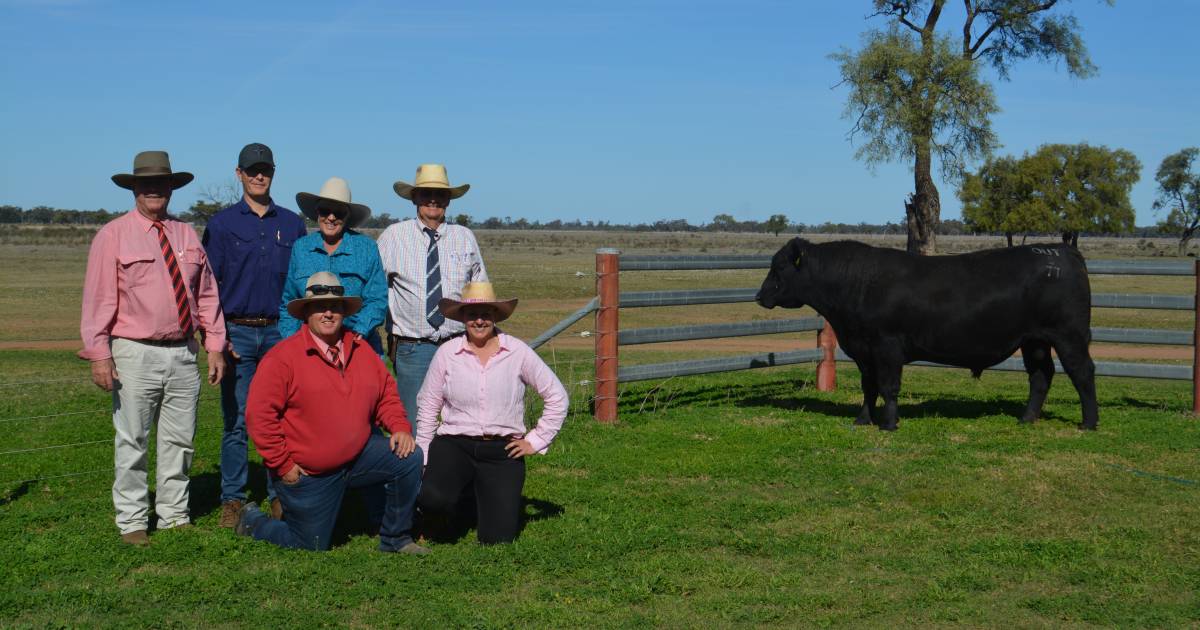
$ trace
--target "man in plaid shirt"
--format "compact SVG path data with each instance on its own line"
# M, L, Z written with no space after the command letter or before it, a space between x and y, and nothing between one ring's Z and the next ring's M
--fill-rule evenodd
M413 185L398 180L392 188L400 197L412 201L416 209L416 217L389 226L380 236L377 243L388 280L388 316L389 350L395 371L398 391L403 404L410 416L415 417L416 399L429 365L439 345L464 333L462 322L444 318L436 306L442 298L461 299L463 286L469 282L487 282L488 278L475 236L467 227L446 223L446 212L452 199L459 198L469 190L470 184L451 187L444 165L424 164L418 167Z

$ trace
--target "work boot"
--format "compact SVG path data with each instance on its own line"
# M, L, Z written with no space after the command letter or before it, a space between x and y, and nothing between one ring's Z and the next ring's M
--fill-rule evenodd
M238 512L234 530L237 535L244 536L251 536L255 528L264 516L257 506L251 502L243 506Z
M270 515L273 519L282 521L283 519L284 521L282 504L280 498L275 498L271 500L270 507Z
M135 546L147 546L150 542L146 530L137 530L132 532L121 534L121 540L125 543Z
M234 499L222 503L218 526L222 528L234 528L237 524L239 513L245 503L242 500Z

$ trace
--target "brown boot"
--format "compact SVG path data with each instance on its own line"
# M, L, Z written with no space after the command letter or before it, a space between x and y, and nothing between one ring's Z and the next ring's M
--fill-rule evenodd
M146 530L139 530L128 533L121 534L121 540L125 543L136 546L147 546L150 542Z
M271 499L270 510L271 518L283 521L283 510L281 501L277 498Z
M244 504L241 500L234 499L227 501L222 504L221 512L218 523L218 527L234 529L238 521L238 515Z

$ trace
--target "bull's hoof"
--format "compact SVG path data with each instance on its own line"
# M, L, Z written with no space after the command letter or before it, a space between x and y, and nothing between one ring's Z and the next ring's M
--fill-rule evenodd
M854 422L854 425L860 426L864 426L873 424L873 421L869 418L857 417Z
M1081 423L1076 426L1081 430L1090 431L1097 431L1097 423Z
M1023 416L1018 420L1019 424L1032 424L1036 422L1038 416Z
M878 426L881 431L895 431L899 428L897 423L893 423L891 424L882 424Z

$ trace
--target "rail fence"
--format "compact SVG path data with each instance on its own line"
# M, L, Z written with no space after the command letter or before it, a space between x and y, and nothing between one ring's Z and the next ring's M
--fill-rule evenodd
M820 317L620 330L619 310L626 308L742 303L754 301L758 287L747 288L620 292L619 279L622 272L753 269L769 269L771 255L718 255L622 256L616 248L596 250L596 298L531 342L535 348L595 311L595 419L604 423L617 421L617 383L817 362L817 388L825 392L836 388L836 361L851 360L837 348L835 332ZM1197 277L1194 295L1125 294L1101 293L1092 295L1092 308L1164 309L1193 311L1193 331L1092 327L1092 341L1193 346L1192 366L1148 363L1096 362L1096 375L1193 381L1193 414L1200 414L1200 350L1195 343L1200 334L1200 261L1153 261L1089 260L1088 274L1188 276ZM621 367L619 363L619 346L628 345L811 331L818 332L816 348ZM1005 371L1025 371L1022 361L1014 356L988 369ZM926 362L914 362L915 366L956 367ZM1063 372L1056 361L1056 371Z

